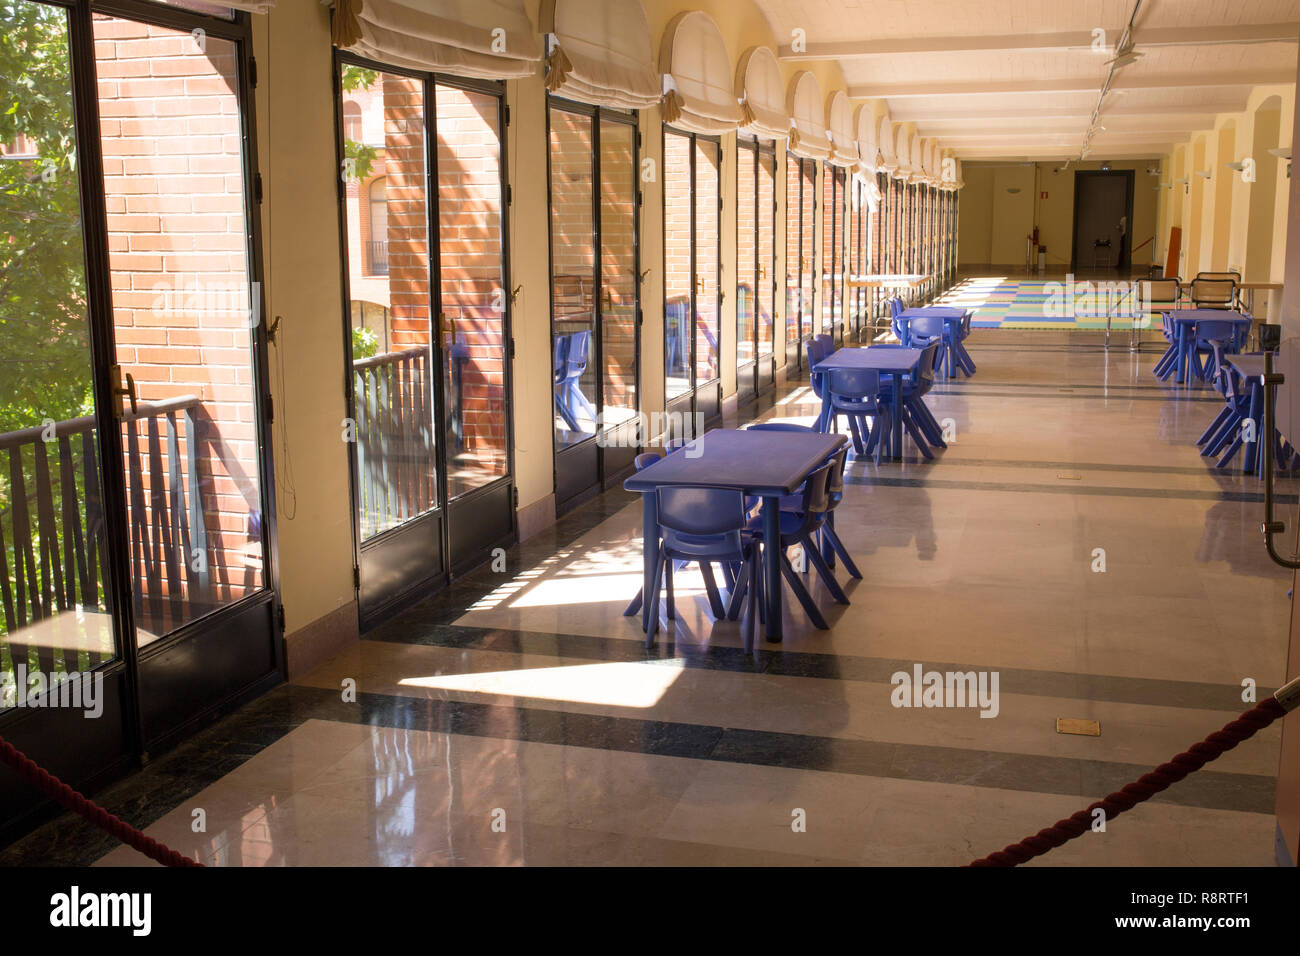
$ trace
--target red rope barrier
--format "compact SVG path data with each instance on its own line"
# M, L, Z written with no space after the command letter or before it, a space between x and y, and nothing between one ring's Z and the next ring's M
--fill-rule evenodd
M9 766L35 788L67 809L78 814L122 842L165 866L180 867L202 867L202 864L179 853L160 843L94 803L38 765L0 736L0 761Z
M1293 681L1273 696L1264 700L1197 744L1105 798L1037 833L969 864L973 867L1013 867L1045 853L1088 831L1093 823L1093 811L1101 807L1107 822L1127 810L1169 787L1271 724L1296 706L1300 681Z

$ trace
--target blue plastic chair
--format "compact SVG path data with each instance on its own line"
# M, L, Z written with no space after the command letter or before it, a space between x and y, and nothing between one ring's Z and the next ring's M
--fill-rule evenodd
M742 584L733 589L725 617L733 621L741 614L747 594L749 598L743 627L746 651L753 650L761 592L758 551L753 536L746 534L748 521L742 493L738 490L683 486L668 486L657 489L659 530L662 542L658 567L655 571L656 594L661 580L665 583L668 619L676 618L673 584L673 567L675 561L698 562L703 573L712 562L740 564ZM657 615L652 619L645 646L651 647L657 624Z
M572 431L579 431L579 426L569 403L566 380L567 376L567 359L570 343L570 335L555 336L553 347L553 389L556 408L567 428Z
M921 401L921 397L933 383L934 371L941 359L939 350L941 343L932 342L925 350L918 364L919 373L915 380L904 379L901 390L902 403L900 408L894 410L892 392L882 392L879 399L886 416L900 415L905 431L911 436L925 460L933 460L933 455L927 441L927 431L932 442L937 437L936 444L942 444L941 432L929 411ZM883 436L878 432L872 439L879 439ZM895 448L895 455L901 451Z
M819 337L810 337L804 344L808 364L810 386L818 400L824 400L825 373L814 371L815 366L829 354Z
M832 464L828 461L806 476L797 510L782 510L779 516L778 541L771 542L764 540L762 516L750 518L746 535L766 547L777 547L779 551L779 563L782 575L815 627L822 630L830 629L789 560L785 550L798 544L838 603L849 603L813 541L813 533L821 528L830 506L827 489Z
M1194 373L1203 380L1209 380L1216 372L1219 362L1224 354L1238 354L1240 350L1237 323L1221 320L1202 320L1195 323L1193 334L1193 345L1190 356ZM1202 354L1207 360L1203 365Z
M890 419L880 398L882 388L880 372L873 369L831 369L827 386L829 394L824 431L837 432L839 415L845 415L848 419L854 450L858 456L866 456L873 447L879 464L882 443L878 441L881 429L890 427ZM870 425L865 419L868 415L874 420Z
M822 555L828 567L834 568L835 556L838 555L852 578L861 579L862 575L835 531L834 522L835 511L844 498L844 471L846 467L848 447L842 447L828 459L832 466L827 479L828 506L824 523L820 528L821 548Z
M580 409L594 422L596 418L595 410L580 388L580 381L587 368L589 344L591 334L588 329L570 334L568 350L565 359L565 374L563 386L567 406L575 421Z

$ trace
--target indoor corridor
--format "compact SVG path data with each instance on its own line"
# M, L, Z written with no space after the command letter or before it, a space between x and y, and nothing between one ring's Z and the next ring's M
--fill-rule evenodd
M837 529L864 576L846 586L852 605L835 606L812 573L805 577L833 629L820 632L788 601L784 641L744 653L739 624L713 620L695 567L677 574L677 620L664 620L654 650L644 651L638 620L621 614L641 583L641 510L636 496L616 487L377 629L320 668L255 700L99 795L100 802L186 855L216 866L497 864L576 865L963 864L1048 825L1126 783L1244 711L1243 682L1253 681L1261 700L1285 679L1290 574L1269 563L1259 532L1262 483L1198 456L1195 440L1222 404L1210 388L1162 385L1151 376L1156 340L1131 353L1125 333L1104 352L1097 333L976 330L969 341L981 374L937 383L928 400L949 441L933 463L850 461ZM1276 725L1107 828L1073 841L1032 865L1272 865L1280 726ZM62 816L0 853L1 863L153 865L85 823ZM893 674L934 671L996 673L993 709L895 707ZM819 408L804 379L781 386L754 417L810 424ZM1100 736L1057 733L1058 717L1100 722ZM1279 478L1280 501L1294 507L1296 484ZM206 833L193 830L196 810L206 814Z

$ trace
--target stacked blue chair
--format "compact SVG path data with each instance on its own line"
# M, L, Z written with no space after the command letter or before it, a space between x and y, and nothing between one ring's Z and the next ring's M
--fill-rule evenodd
M745 649L752 651L761 601L761 580L757 539L749 532L743 494L738 490L685 486L670 486L657 489L659 532L662 540L659 561L654 573L657 597L661 579L665 583L668 619L675 619L673 568L676 561L699 562L703 571L711 562L740 564L740 585L734 590L724 615L732 621L740 614L747 594L749 599L744 627ZM651 647L659 618L654 615L647 633L646 646Z
M805 341L805 353L808 361L810 385L816 397L820 400L824 400L825 373L814 371L815 366L825 358L829 353L819 337L812 337Z
M901 315L904 310L904 306L901 297L897 296L892 296L887 301L891 317L891 329L896 337L901 341L904 341L906 337L906 331L903 323L899 321Z
M855 454L864 458L874 447L876 454L876 460L879 465L883 442L878 441L881 431L890 428L889 414L881 396L881 376L877 370L870 369L848 368L831 370L827 384L828 394L826 405L827 411L821 423L821 430L828 432L838 431L838 420L841 415L847 416ZM867 416L871 416L872 424L867 422Z
M765 547L779 548L779 561L782 575L815 627L825 630L830 628L788 559L787 549L796 545L801 547L806 558L814 567L837 602L847 604L848 600L814 544L813 535L823 527L830 504L827 491L832 463L828 461L807 476L796 510L781 510L779 522L778 541L765 541L761 515L750 519L746 533L749 538Z
M844 472L846 465L848 448L842 447L829 460L832 466L827 481L828 508L823 525L820 530L820 539L822 556L828 566L833 568L835 556L838 555L852 578L861 579L862 575L835 531L834 522L835 511L844 498Z
M1225 363L1219 366L1216 385L1225 398L1225 408L1198 440L1198 445L1203 445L1202 456L1212 457L1224 453L1216 463L1216 467L1224 469L1245 443L1240 425L1249 416L1250 395L1239 372L1233 367Z
M931 343L926 348L918 364L919 374L915 380L904 380L902 387L902 403L900 409L893 409L892 392L881 392L880 399L885 418L892 420L893 415L901 416L902 424L926 460L934 459L927 442L945 447L941 430L921 398L933 385L935 367L941 360L938 343ZM878 429L872 441L883 443L883 433ZM901 450L895 449L893 453L898 454ZM875 448L879 454L879 443Z
M1167 379L1176 369L1178 362L1179 344L1176 330L1173 325L1173 314L1168 311L1162 311L1162 335L1167 343L1167 347L1153 369L1153 375L1162 380Z
M1215 375L1224 355L1231 354L1239 354L1241 346L1237 323L1221 320L1202 320L1195 323L1191 356L1193 371L1201 380L1209 380ZM1203 354L1207 360L1203 365L1202 361Z

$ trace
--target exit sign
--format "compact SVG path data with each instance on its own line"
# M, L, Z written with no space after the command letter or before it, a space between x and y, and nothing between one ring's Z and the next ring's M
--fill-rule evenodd
M1047 199L1048 197L1048 192L1046 191L1041 191L1040 196L1041 199Z

